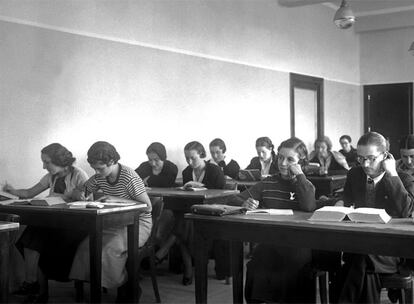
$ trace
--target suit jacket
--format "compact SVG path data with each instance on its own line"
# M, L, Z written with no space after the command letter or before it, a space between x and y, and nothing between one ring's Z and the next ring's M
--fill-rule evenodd
M356 208L361 207L368 207L381 208L385 209L390 216L395 217L409 217L413 211L414 195L414 178L407 174L403 173L399 173L399 176L392 177L386 173L376 186L375 201L375 206L367 206L365 202L366 186L366 182L367 176L361 167L354 167L348 172L344 190L344 201L346 206L354 204Z

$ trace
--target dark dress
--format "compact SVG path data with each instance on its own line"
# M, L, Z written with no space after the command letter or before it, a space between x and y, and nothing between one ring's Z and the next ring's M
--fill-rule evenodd
M344 189L344 202L346 206L355 205L355 208L364 207L369 207L385 209L390 216L400 218L409 217L413 211L414 195L414 178L407 174L399 172L399 176L391 176L386 173L379 182L375 185L375 198L372 204L367 205L366 200L366 192L367 176L361 167L354 167L348 173L346 183ZM378 273L392 273L396 272L399 261L398 257L352 254L344 253L344 258L345 264L343 278L344 276L344 284L339 299L339 303L379 303L380 297L380 285Z
M351 150L348 152L344 151L343 149L339 150L340 153L345 156L347 162L350 167L354 167L358 164L357 159L357 150L353 147L351 145Z
M255 169L261 170L262 169L260 159L257 155L256 157L252 158L249 165L246 168L246 170ZM272 156L272 161L269 170L269 175L273 175L278 173L278 171L277 158L274 156Z
M225 176L228 176L234 179L237 179L239 173L240 167L239 165L235 160L231 159L230 162L226 163L225 161L220 161L217 165L222 168L223 172Z
M245 293L247 303L267 302L298 303L311 303L315 298L315 290L313 280L310 272L312 259L312 249L302 248L303 249L285 247L281 244L258 244L254 250L252 258L247 265ZM300 210L309 212L315 210L315 189L311 182L307 180L305 176L301 174L293 181L289 181L282 179L279 175L275 175L264 180L251 187L249 191L245 191L236 196L231 198L230 203L238 205L242 204L245 200L251 197L259 201L259 208L272 208Z
M141 164L135 171L143 180L148 177L147 183L149 187L171 187L175 186L175 181L177 176L178 170L177 166L173 163L165 159L163 167L161 171L158 175L154 175L152 171L152 167L150 165L148 161Z
M72 230L68 229L47 228L28 226L23 233L17 242L16 246L24 256L23 248L28 248L36 251L40 253L39 266L47 278L62 281L68 280L69 273L72 265L73 259L79 244L86 236L88 232L81 232L77 229ZM64 181L64 178L57 178L55 183L54 192L63 194L66 188Z

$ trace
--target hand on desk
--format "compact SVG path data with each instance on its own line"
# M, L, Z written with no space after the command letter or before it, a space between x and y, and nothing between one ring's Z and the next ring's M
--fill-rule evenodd
M182 188L198 188L206 186L202 183L194 181L190 181L188 182L182 186L184 187Z
M248 210L252 210L257 209L259 205L259 201L255 200L252 198L248 198L242 205L242 207L244 207L248 209Z

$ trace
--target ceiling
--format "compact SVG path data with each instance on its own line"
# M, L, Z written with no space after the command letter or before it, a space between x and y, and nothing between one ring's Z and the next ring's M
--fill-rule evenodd
M368 16L384 14L391 13L402 12L410 10L414 10L414 0L347 0L354 13L357 17L360 16ZM321 3L332 8L336 10L340 6L341 0L278 0L279 4L286 7L294 7L317 4Z

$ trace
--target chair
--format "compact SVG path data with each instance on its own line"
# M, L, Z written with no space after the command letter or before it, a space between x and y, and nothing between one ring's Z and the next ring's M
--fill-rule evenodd
M158 197L153 197L155 198L151 198L152 206L152 215L153 225L151 233L147 241L144 246L140 248L139 252L138 261L138 265L140 265L143 258L149 257L150 261L150 272L153 288L157 303L161 303L156 276L155 253L155 239L164 205L162 198Z
M139 249L138 260L138 265L140 266L142 259L149 256L150 262L150 273L155 296L157 304L161 302L156 276L155 255L155 240L160 218L163 210L164 204L162 198L158 197L151 198L152 206L152 218L153 224L151 232L149 237L146 243ZM82 302L84 293L83 290L83 281L75 281L76 298L76 302ZM102 289L105 291L105 288Z
M414 303L413 292L413 278L411 272L408 268L401 268L398 273L388 274L379 274L382 289L383 288L396 290L399 293L395 299L400 303L405 304L405 303L410 304Z

